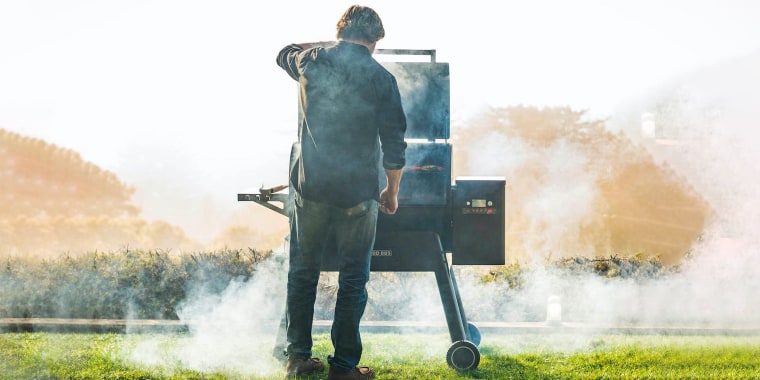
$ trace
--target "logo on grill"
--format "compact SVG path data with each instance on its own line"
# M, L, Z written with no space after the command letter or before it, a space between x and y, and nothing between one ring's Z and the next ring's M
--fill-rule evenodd
M373 250L372 255L372 256L385 257L389 257L393 256L392 250Z

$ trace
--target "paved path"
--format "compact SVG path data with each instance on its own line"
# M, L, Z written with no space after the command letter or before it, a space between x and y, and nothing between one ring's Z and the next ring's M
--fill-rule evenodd
M760 325L723 327L714 326L654 325L608 325L571 322L564 322L560 324L549 324L545 322L519 322L473 321L472 323L482 332L517 333L583 333L644 335L648 334L671 335L760 335ZM199 324L214 324L207 321L153 320L33 318L0 318L0 332L31 331L91 331L95 332L110 331L158 331L186 331ZM369 332L435 332L444 333L448 332L445 322L417 321L362 321L362 330ZM314 322L314 331L329 331L331 321L319 320ZM277 325L277 321L272 321L273 326ZM224 325L228 326L229 322L225 320Z

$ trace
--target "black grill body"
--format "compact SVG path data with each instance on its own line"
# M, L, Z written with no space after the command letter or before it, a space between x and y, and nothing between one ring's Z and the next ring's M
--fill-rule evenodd
M376 237L371 264L371 271L431 272L435 275L452 343L446 355L447 362L452 368L463 371L474 369L479 365L480 355L477 346L480 342L480 333L476 326L467 321L453 270L451 265L503 265L505 261L505 179L498 177L459 177L452 186L452 146L449 142L449 67L447 63L435 63L435 50L376 50L376 54L398 54L429 55L432 62L394 62L383 64L397 78L408 125L406 136L408 145L406 155L407 161L401 181L398 199L399 207L395 215L379 213ZM289 217L292 203L292 195L262 188L259 194L238 194L238 201L253 201ZM328 236L328 243L323 256L322 271L339 271L334 254L334 240ZM283 317L274 354L282 359L287 321ZM294 143L291 153L291 161L298 155L299 143ZM385 181L384 171L381 170L381 187ZM280 203L283 207L275 207L272 202ZM447 256L450 252L451 264Z

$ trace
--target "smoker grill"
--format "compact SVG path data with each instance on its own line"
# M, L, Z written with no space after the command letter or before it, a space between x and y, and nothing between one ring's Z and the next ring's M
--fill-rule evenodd
M449 366L460 371L476 369L480 360L479 345L481 338L478 328L467 320L453 270L451 265L503 265L505 250L505 179L500 177L457 177L453 186L451 179L452 146L449 142L449 64L435 62L435 50L407 50L377 49L376 54L395 54L430 55L430 62L395 62L382 64L397 78L407 119L407 160L398 196L399 208L394 216L379 213L376 238L371 263L371 271L431 272L435 275L452 343L445 356ZM238 194L238 201L251 201L288 217L292 202L291 194L282 192L288 186L279 186L271 189L262 189L256 194ZM338 266L331 255L324 255L322 271L338 271ZM274 353L279 353L285 345L283 330L286 322L283 320ZM299 143L292 146L291 159L298 153ZM381 185L384 186L385 176L381 175ZM448 252L452 256L449 264Z

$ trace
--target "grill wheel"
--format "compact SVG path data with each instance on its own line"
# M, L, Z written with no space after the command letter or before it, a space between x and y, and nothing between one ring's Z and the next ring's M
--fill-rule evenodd
M472 342L466 340L454 342L449 348L446 355L447 364L452 368L458 371L469 371L477 368L480 360L480 354L476 345Z

